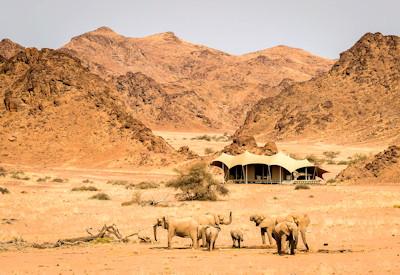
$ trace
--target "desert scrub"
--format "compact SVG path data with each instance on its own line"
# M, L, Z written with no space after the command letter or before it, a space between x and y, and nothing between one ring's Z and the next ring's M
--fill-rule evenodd
M140 204L142 201L142 193L138 191L137 191L133 193L131 200L130 200L126 202L121 203L121 206L129 206L135 204Z
M392 207L396 208L400 208L400 204L397 204Z
M141 182L135 185L135 189L150 189L159 188L160 186L160 184L155 182L149 181L145 181Z
M20 180L29 180L30 178L29 176L25 175L26 174L22 171L13 171L15 172L11 172L11 178L17 179Z
M310 186L306 184L298 184L295 186L295 190L301 190L310 189Z
M357 163L365 161L368 158L367 155L358 153L356 154L352 155L354 156L349 157L349 164L357 164Z
M5 169L6 168L0 167L0 176L1 176L5 177L7 174L7 173Z
M109 200L111 199L109 195L105 193L100 193L96 194L91 197L90 198L90 199L105 200Z
M55 178L52 180L52 182L61 183L69 181L67 179Z
M204 149L204 153L205 155L209 155L215 152L214 151L212 148L207 147L207 148Z
M92 183L94 182L88 179L86 179L81 182L83 183Z
M0 187L0 193L3 194L8 194L11 192L6 188Z
M79 187L75 187L70 190L72 191L99 191L99 189L93 186L81 186Z
M181 192L176 195L178 199L183 200L217 201L219 195L225 196L230 192L224 185L224 184L214 179L213 175L208 171L208 166L204 163L197 163L190 167L187 171L179 170L178 171L179 174L177 178L170 181L165 185L168 187L172 187L181 191Z
M41 177L37 179L37 182L46 182L52 178L48 176L44 177Z
M333 178L326 181L327 184L332 184L336 182L337 181Z
M106 184L117 185L121 185L125 186L130 184L131 183L125 180L110 180L106 182L108 183Z
M349 161L343 160L339 161L338 160L337 165L348 165L349 163Z

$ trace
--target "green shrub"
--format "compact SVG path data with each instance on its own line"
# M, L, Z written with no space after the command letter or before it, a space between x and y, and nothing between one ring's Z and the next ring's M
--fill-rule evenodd
M206 163L197 163L190 167L187 172L183 171L182 170L178 171L179 175L176 179L169 181L167 184L168 187L172 187L181 191L177 196L181 200L203 200L201 201L209 200L214 201L218 199L218 195L226 196L230 191L220 182L214 179L213 175L209 172Z
M142 182L141 182L135 185L135 189L148 189L159 188L160 186L161 185L155 182L149 181L144 181Z
M306 184L298 184L295 186L295 190L301 190L310 189L310 186Z
M90 199L105 200L109 200L111 199L110 196L104 193L100 193L96 194L91 197L90 198Z
M79 187L75 187L70 190L72 191L99 191L99 189L93 186L81 186Z
M4 194L8 194L11 192L6 188L0 187L0 193Z

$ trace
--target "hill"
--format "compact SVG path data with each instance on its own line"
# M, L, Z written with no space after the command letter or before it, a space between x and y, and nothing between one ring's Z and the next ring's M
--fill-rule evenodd
M18 53L22 51L23 51L24 47L14 42L9 39L2 39L0 42L0 61L3 57L3 59L8 59L12 57Z
M157 129L161 128L200 129L235 129L242 123L247 110L262 97L272 96L279 92L271 88L280 84L283 80L296 81L303 81L328 70L334 62L315 56L302 50L281 46L240 56L231 55L224 52L184 41L171 32L157 34L141 38L132 38L121 36L105 26L94 31L75 37L61 49L81 59L85 65L93 72L106 79L116 78L129 73L142 73L164 87L165 92L171 95L173 99L174 110L180 110L167 120L159 120L157 112L153 114L146 113L150 125ZM160 105L159 113L170 113ZM182 120L187 123L181 125Z
M0 102L4 102L0 108L0 117L1 137L0 142L1 162L5 163L86 166L110 166L153 165L166 164L178 155L162 138L156 136L141 122L133 117L133 113L125 103L124 97L116 91L113 85L88 71L78 59L60 51L47 49L39 50L32 48L28 48L0 65Z
M308 138L338 142L353 142L376 141L388 143L397 136L400 126L400 38L396 36L385 36L379 33L367 33L352 47L343 53L330 71L308 81L294 84L285 88L278 96L260 100L247 115L245 122L237 131L236 135L248 134L256 136L259 140Z

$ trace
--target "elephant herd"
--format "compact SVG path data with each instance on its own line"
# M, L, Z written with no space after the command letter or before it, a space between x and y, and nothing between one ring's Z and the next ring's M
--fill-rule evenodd
M192 239L192 248L195 249L199 247L199 240L201 240L203 245L210 251L214 249L216 240L221 229L221 225L228 225L232 223L232 211L228 217L219 214L211 213L189 217L170 217L166 216L157 219L153 227L154 231L154 238L157 242L157 228L162 227L168 231L168 248L171 249L171 241L174 236ZM296 251L299 235L300 234L305 247L308 252L309 248L306 238L306 230L310 223L310 217L306 214L292 214L282 217L270 217L263 215L254 215L250 216L250 221L255 223L256 226L260 228L262 243L266 245L265 232L267 234L270 246L274 246L273 239L276 243L277 250L280 255L287 253L294 255ZM243 233L239 230L231 230L231 235L233 246L240 248L243 237Z

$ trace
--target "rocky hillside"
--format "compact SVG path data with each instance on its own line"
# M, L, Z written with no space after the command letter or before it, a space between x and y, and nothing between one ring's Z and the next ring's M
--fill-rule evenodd
M342 181L361 183L400 183L400 147L395 145L391 145L385 150L366 160L359 163L352 164L340 173L336 178L337 180Z
M302 83L297 83L284 89L277 97L261 99L248 114L244 124L237 130L236 135L246 134L256 136L258 140L306 138L313 138L323 140L331 140L337 142L384 141L388 143L398 135L400 125L400 37L394 36L385 36L379 33L367 33L351 48L343 53L329 72Z
M0 63L2 58L4 59L8 59L12 57L18 53L22 51L23 51L24 47L14 42L9 39L2 39L0 42Z
M142 38L131 38L120 35L108 28L103 27L93 31L74 38L61 49L79 58L91 71L107 79L122 77L126 77L128 73L142 73L163 87L165 92L171 95L174 117L166 116L167 120L159 120L159 113L171 113L161 99L156 105L157 111L152 114L146 113L147 120L152 127L182 128L186 130L188 126L198 129L203 128L234 129L243 121L246 111L261 98L276 94L276 89L271 91L271 87L278 86L283 80L290 81L303 81L328 70L334 62L315 56L302 50L281 46L241 56L235 56L213 49L187 42L179 38L170 32L153 35Z
M156 136L141 122L133 117L133 113L125 103L123 96L118 92L112 84L89 72L78 59L62 52L48 49L39 50L35 49L26 49L0 65L0 103L0 117L1 137L0 142L1 162L8 163L29 163L55 165L109 166L114 167L137 165L149 165L166 164L175 158L177 154L162 138Z

